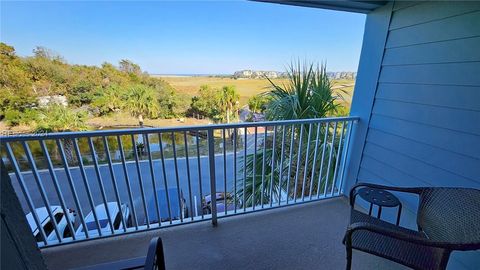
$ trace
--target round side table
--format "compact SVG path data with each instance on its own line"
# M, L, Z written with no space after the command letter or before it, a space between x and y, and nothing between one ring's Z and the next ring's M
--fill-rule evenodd
M398 211L396 224L398 227L399 223L402 209L402 205L397 197L390 192L385 190L375 188L371 188L367 187L368 188L361 188L357 193L361 198L370 203L369 214L371 216L373 205L377 205L378 209L377 218L380 218L381 216L382 207L398 207Z

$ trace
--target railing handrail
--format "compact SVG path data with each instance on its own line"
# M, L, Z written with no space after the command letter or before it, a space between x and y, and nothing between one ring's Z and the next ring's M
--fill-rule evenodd
M158 133L190 131L193 130L198 131L200 130L205 131L219 129L261 127L266 127L282 125L315 123L348 121L357 121L361 118L357 116L346 116L344 117L310 118L311 119L281 120L254 122L249 122L220 124L196 125L169 127L145 128L120 129L108 130L87 131L69 132L59 132L39 134L35 134L8 136L0 136L0 142L28 141L33 140L66 139L88 137L93 137L141 134Z

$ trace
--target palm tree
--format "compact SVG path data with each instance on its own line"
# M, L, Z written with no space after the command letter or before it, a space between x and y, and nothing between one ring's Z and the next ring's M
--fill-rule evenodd
M230 118L233 113L235 108L238 104L239 99L239 95L234 86L224 86L221 91L220 94L220 103L226 115L226 119L227 123L230 123Z
M260 94L258 95L252 96L248 101L248 106L251 112L254 113L259 113L264 111L265 109L266 104L268 103L268 98L264 95Z
M336 159L335 145L325 142L316 145L316 138L324 139L324 134L331 136L337 132L326 126L305 125L294 129L287 127L277 127L277 134L285 134L286 139L294 137L294 143L285 147L293 147L292 156L284 155L282 165L279 157L272 163L271 153L274 147L276 153L280 153L281 149L280 136L276 138L275 145L272 137L263 142L266 146L265 157L263 151L256 150L253 154L248 155L246 159L247 172L253 172L253 167L257 166L255 171L259 173L265 172L265 178L269 181L268 185L259 185L258 180L253 184L254 178L252 173L248 174L245 180L245 194L247 207L258 203L260 196L273 200L281 197L283 193L289 196L301 196L312 190L322 189L326 184L327 177L331 177L331 173L327 176L326 164L323 168L320 181L314 180L319 176L320 164L312 164L314 154L325 150L327 157L332 151L332 159ZM262 94L269 100L266 106L266 119L271 120L285 120L319 118L330 116L340 107L339 101L343 99L340 94L334 93L327 75L325 65L302 64L298 62L290 65L287 71L288 81L280 86L267 78L271 85L271 91ZM296 175L305 176L305 186L301 185L293 186L290 180ZM244 183L240 181L236 195L243 199ZM265 159L265 170L258 168L258 164L253 164L254 156L257 161ZM314 150L309 152L307 157L306 147ZM256 175L255 179L261 179L262 175ZM309 137L314 139L306 143ZM267 198L272 191L272 198ZM303 144L298 144L301 139Z
M288 83L281 85L276 84L267 77L267 80L271 83L272 90L264 94L270 99L266 109L266 118L270 120L286 120L301 119L320 118L328 116L337 111L340 106L338 101L343 99L342 95L334 92L326 71L326 65L302 64L298 62L295 64L291 64L287 71Z
M78 131L82 131L87 129L86 122L86 115L80 112L75 112L67 108L60 105L51 105L41 114L38 126L36 127L37 131L57 132ZM76 158L73 153L74 145L73 140L69 139L63 139L63 145L66 159L70 164L74 164L76 162Z
M159 105L156 94L154 89L141 85L136 85L131 88L127 94L126 107L133 117L137 117L139 122L140 127L143 127L144 120L144 116L153 118L157 117L160 110Z

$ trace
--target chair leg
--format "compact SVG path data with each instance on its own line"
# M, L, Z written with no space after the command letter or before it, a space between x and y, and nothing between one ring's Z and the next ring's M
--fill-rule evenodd
M351 270L352 258L352 248L347 245L346 246L346 255L347 253L346 260L347 258L346 270Z

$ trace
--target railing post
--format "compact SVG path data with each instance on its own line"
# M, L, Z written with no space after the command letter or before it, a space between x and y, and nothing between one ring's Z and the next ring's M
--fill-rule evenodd
M210 178L211 200L211 204L212 224L213 226L217 226L217 219L216 198L216 187L215 166L215 159L214 138L214 131L211 127L209 130L208 128L208 146L209 164Z

